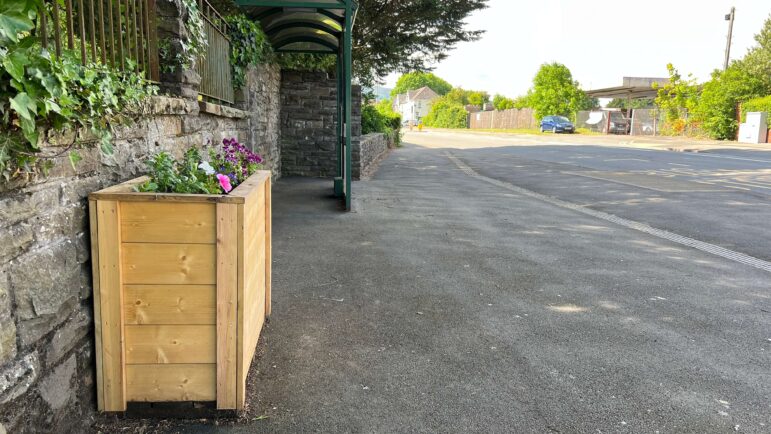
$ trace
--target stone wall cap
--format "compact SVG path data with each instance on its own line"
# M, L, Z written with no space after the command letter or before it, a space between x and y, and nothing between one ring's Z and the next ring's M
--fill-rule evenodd
M174 115L197 114L199 110L198 106L194 100L183 98L167 96L151 96L145 103L144 108L147 114L156 115Z
M199 107L200 113L206 113L217 116L230 118L241 119L249 117L249 112L234 108L222 105L211 103L204 101L199 101Z

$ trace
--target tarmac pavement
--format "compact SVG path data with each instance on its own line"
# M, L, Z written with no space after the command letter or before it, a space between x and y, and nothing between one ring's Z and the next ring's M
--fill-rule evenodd
M249 382L249 416L233 424L182 422L163 426L167 432L469 432L492 433L517 432L661 432L769 432L771 421L771 272L697 249L570 208L571 203L586 204L599 194L609 202L585 208L633 220L655 200L643 200L635 206L609 203L632 198L628 193L652 192L667 200L688 193L659 191L597 178L564 174L571 171L624 172L621 167L566 166L549 160L536 150L462 148L445 144L409 145L394 151L371 180L354 183L355 212L340 212L329 180L282 179L274 186L274 254L273 313L262 339ZM751 254L768 250L768 207L746 206L754 211L741 218L767 226L753 233L754 244L730 234L715 240ZM737 201L748 201L748 193L731 191ZM687 207L674 205L650 216ZM569 158L567 149L550 158ZM699 191L704 196L729 192ZM677 224L664 228L678 234ZM752 203L767 201L761 194Z

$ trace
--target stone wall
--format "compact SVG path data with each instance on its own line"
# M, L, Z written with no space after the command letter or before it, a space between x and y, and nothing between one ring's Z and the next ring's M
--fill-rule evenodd
M336 143L337 139L336 127L337 105L336 78L332 75L321 72L283 72L281 82L281 160L282 176L292 175L330 178L336 176L337 168ZM352 142L361 135L361 88L353 85L352 96Z
M255 148L264 155L268 168L278 171L280 160L278 146L279 122L278 103L279 73L274 67L267 67L250 73L242 110L200 103L190 99L153 97L137 124L116 131L114 142L115 153L107 157L91 147L82 151L83 160L73 169L65 156L57 159L48 177L32 180L0 183L0 432L79 432L96 412L91 272L87 201L88 193L144 173L144 159L163 150L179 156L189 147L221 142L225 137L236 137L244 143L255 143ZM49 139L46 151L62 150ZM73 137L55 136L59 142L66 142Z
M388 154L389 149L393 148L394 144L389 141L385 134L381 133L373 133L361 136L357 142L353 143L352 150L352 175L354 179L365 179L371 177L375 172L381 160L385 158Z
M257 152L264 158L266 166L272 170L274 177L279 177L281 173L281 154L279 137L281 132L280 115L281 104L280 99L281 75L280 68L274 65L260 65L247 71L244 88L236 92L237 106L249 113L249 123L250 127L246 139L248 143L253 145L253 151Z

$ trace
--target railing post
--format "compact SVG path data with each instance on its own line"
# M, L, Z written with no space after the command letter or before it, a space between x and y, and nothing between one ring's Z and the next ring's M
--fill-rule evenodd
M182 42L189 38L184 22L188 19L186 11L180 1L170 0L155 0L156 8L157 40L156 45L160 51L165 51L166 56L159 55L160 66L159 71L161 91L165 93L191 99L197 99L201 78L194 68L187 69L175 64L172 71L169 67L178 54L182 54Z

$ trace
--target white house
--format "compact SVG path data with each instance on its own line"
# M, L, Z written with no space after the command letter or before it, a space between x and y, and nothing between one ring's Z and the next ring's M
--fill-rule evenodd
M402 121L409 121L414 125L418 124L429 112L432 104L435 99L439 98L438 94L428 87L422 87L394 97L392 102L394 111L402 115Z

